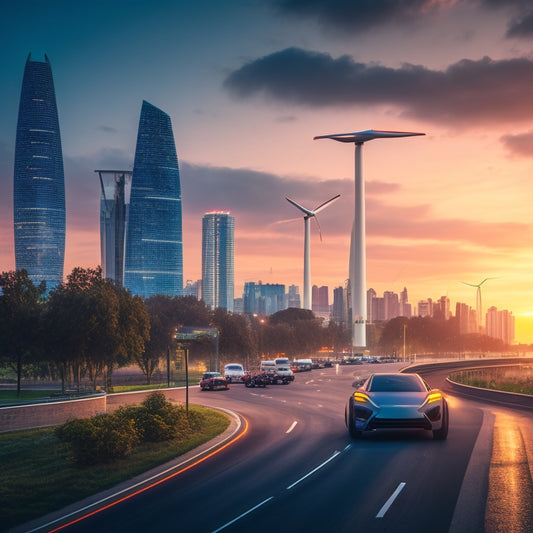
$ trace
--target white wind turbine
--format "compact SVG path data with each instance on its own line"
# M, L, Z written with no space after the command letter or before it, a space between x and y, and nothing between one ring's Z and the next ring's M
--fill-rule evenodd
M321 239L321 230L316 215L326 207L340 197L340 193L318 206L312 210L307 209L296 202L287 197L285 199L304 213L305 234L304 247L304 296L303 309L312 310L311 297L310 261L310 219L315 218L319 231L320 237Z
M486 281L497 278L486 278L478 284L473 284L465 282L460 282L468 286L475 287L476 289L476 321L478 332L479 332L482 326L482 304L481 287Z

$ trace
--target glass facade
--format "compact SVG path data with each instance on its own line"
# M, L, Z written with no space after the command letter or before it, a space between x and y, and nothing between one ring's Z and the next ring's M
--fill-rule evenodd
M183 292L183 260L181 192L178 162L170 117L161 110L143 100L139 125L131 188L130 204L126 235L124 286L134 294L147 298L157 294L172 296L180 296Z
M125 235L131 192L131 186L132 172L116 170L95 170L99 175L101 188L100 217L101 263L104 277L115 280L121 286L124 282L124 259Z
M215 308L220 307L232 312L234 295L234 230L235 224L234 217L228 213L214 212L205 214L202 221L202 298L208 307Z
M62 282L63 277L65 242L65 194L63 161L57 107L50 63L46 55L44 62L32 61L30 53L27 60L24 73L19 109L15 150L14 179L14 224L15 262L17 270L25 269L33 283L46 282L48 291Z

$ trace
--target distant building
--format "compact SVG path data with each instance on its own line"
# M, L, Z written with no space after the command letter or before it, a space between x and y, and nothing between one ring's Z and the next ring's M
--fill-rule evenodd
M325 318L329 318L329 290L327 286L323 286L319 287L315 285L312 288L312 311L317 315Z
M272 314L281 310L285 309L285 285L279 284L263 284L260 280L258 283L252 282L246 282L244 286L243 301L244 299L244 313L249 314Z
M446 296L442 296L438 301L434 303L433 310L433 317L443 320L447 320L451 317L450 304L450 299Z
M459 328L459 332L462 336L464 334L477 333L478 331L476 316L476 312L471 307L466 304L457 302L456 305L456 319L458 323Z
M132 179L131 196L126 242L124 286L129 289L132 293L146 298L158 294L173 296L180 296L183 292L183 261L181 189L178 162L170 117L161 110L143 100L140 118Z
M132 172L117 170L95 170L99 175L101 188L100 207L100 232L101 262L104 278L112 279L122 286L124 281L125 240L129 206L130 201Z
M208 307L213 309L219 307L233 311L234 297L234 238L235 218L228 213L222 212L211 212L204 215L202 222L202 298Z
M299 287L295 285L290 285L288 289L288 294L287 307L297 308L301 308L301 301L299 291Z
M403 290L400 294L399 310L400 316L411 318L412 316L412 307L408 300L408 292L405 286Z
M497 307L491 306L486 313L486 334L491 337L499 339L507 344L511 344L514 342L515 334L515 319L511 312L507 310L498 311Z
M14 179L14 222L15 264L17 270L25 269L32 281L37 284L45 280L48 291L63 281L65 243L65 224L66 216L63 160L57 107L51 67L47 55L44 62L31 60L31 53L27 59L22 83L15 148Z
M201 280L194 281L190 280L187 280L183 292L184 296L193 296L197 298L197 299L201 299L202 289L202 284Z
M432 317L433 315L433 302L431 298L426 299L428 300L422 300L418 302L417 309L417 315L420 317Z
M336 323L340 325L345 325L349 324L347 317L347 290L341 286L333 289L333 302L331 315L331 319Z

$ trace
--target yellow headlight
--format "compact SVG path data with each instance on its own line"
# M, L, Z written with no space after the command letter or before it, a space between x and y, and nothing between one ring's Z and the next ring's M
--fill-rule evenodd
M436 401L440 401L442 398L442 394L440 393L431 393L427 396L425 404L426 402L427 404L432 403Z
M355 392L353 395L355 401L359 402L363 402L365 403L370 402L370 401L369 397L365 394L360 392Z

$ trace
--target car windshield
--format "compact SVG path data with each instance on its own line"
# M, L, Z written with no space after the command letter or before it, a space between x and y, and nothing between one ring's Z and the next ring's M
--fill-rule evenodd
M242 367L238 365L230 365L226 367L226 370L233 370L238 371L242 370Z
M396 375L388 374L378 375L373 376L369 385L368 392L425 392L426 390L420 379L414 375L402 374Z

